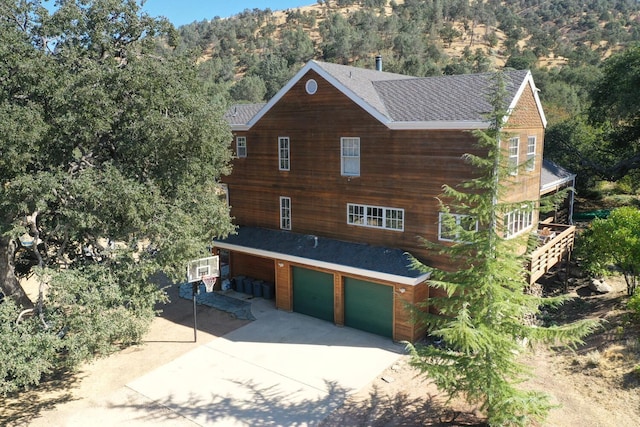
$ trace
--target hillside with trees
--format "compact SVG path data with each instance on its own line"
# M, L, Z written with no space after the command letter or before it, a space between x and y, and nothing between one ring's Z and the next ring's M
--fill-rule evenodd
M177 50L190 52L199 58L200 79L207 94L220 103L261 102L269 99L310 59L373 68L375 55L382 55L385 71L417 76L472 73L498 70L505 67L532 70L550 124L547 135L547 156L560 162L582 176L578 185L584 188L600 178L620 180L637 169L635 143L627 144L634 135L613 132L614 125L606 114L596 114L592 89L605 75L611 77L602 64L606 59L640 42L640 2L632 0L604 0L596 2L581 2L574 0L524 1L412 0L320 0L315 4L301 8L275 12L270 10L247 10L229 19L216 18L179 27L181 41ZM611 155L611 149L621 137L628 140L620 155ZM601 148L596 141L605 141Z

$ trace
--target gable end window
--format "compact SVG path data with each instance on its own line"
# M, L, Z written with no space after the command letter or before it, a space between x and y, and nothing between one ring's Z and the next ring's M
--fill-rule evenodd
M404 209L354 204L347 204L347 224L366 227L379 228L400 231L404 231Z
M536 146L536 136L529 136L527 143L527 164L526 171L533 171L535 168Z
M286 171L290 171L290 142L289 137L278 137L279 151L279 170Z
M291 230L291 199L288 197L280 197L280 228L284 230Z
M514 137L509 139L509 148L508 152L509 156L509 167L511 170L511 175L518 175L517 165L518 167L519 147L519 137Z
M243 158L247 157L247 144L246 137L237 137L236 140L236 156L239 158Z
M478 222L472 216L468 215L449 213L439 212L438 231L438 239L442 241L458 242L462 241L460 236L461 232L467 232L478 231Z
M341 175L346 176L360 176L360 138L354 137L341 137Z

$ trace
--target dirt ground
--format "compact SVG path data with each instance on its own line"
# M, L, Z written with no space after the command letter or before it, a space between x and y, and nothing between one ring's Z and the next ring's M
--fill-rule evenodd
M623 308L626 297L625 286L621 277L608 280L615 292L601 295L590 293L581 279L572 279L569 291L576 298L555 312L545 313L546 321L560 323L586 316L603 318L607 321L602 329L587 339L585 345L575 350L558 349L554 350L540 349L525 355L523 360L533 369L534 377L524 386L549 393L559 407L551 412L544 426L640 426L640 347L638 325L630 322ZM105 404L101 398L120 388L128 382L196 347L247 323L209 307L198 307L198 343L193 342L191 302L172 295L173 302L154 323L144 343L88 365L77 375L44 385L40 391L22 394L18 399L0 402L0 424L14 426L64 426L80 410ZM446 403L446 399L427 378L417 376L417 371L409 366L407 356L403 356L399 361L382 372L366 387L349 397L346 403L335 411L323 422L322 426L422 426L483 425L482 415L475 408L462 402ZM550 293L557 292L563 282L557 277L548 277L545 289ZM60 385L64 385L67 391L58 391Z
M608 294L593 294L586 286L586 279L573 279L568 288L574 299L556 311L544 314L548 322L561 323L587 317L604 319L603 328L587 338L584 345L577 349L539 349L523 355L523 362L533 370L533 376L523 387L548 393L553 403L559 405L549 415L543 426L619 427L640 425L640 330L639 324L630 322L624 306L626 299L626 285L621 277L606 279L615 290ZM325 419L324 426L474 426L483 425L482 416L476 408L459 401L445 406L446 399L429 380L419 376L417 371L408 364L408 356L404 356L399 362L390 367L358 393L351 396L345 405ZM557 293L563 286L564 280L556 275L545 278L545 288L550 293Z
M192 302L178 297L178 287L174 285L167 289L172 303L164 306L162 314L153 321L151 328L142 343L87 365L78 373L69 377L43 383L39 389L33 392L23 393L16 399L0 400L0 426L54 426L79 425L74 418L79 411L93 407L108 410L108 403L104 398L124 386L129 382L171 361L193 349L244 325L250 321L237 319L231 314L204 306L197 306L197 319L198 325L197 342L194 341ZM107 420L95 420L85 425L109 425ZM159 277L158 282L163 285L168 285L165 277Z

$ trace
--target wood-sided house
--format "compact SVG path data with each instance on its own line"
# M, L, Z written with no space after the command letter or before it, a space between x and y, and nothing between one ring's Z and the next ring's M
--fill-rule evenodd
M440 226L438 200L443 184L455 185L472 177L471 166L462 159L463 154L477 152L476 140L470 131L488 127L484 115L492 110L487 100L492 90L492 73L420 78L311 60L266 104L232 106L226 114L234 135L235 156L232 175L223 178L233 217L239 227L237 234L215 242L216 249L229 253L230 276L246 275L275 283L276 306L280 309L294 311L401 340L416 341L425 332L413 322L405 306L429 298L428 276L409 267L409 253L432 267L446 267L445 261L424 248L417 236L434 241L448 241L454 238ZM523 163L533 158L513 179L514 183L507 197L511 201L539 200L543 146L546 121L530 71L504 71L510 114L505 130L510 134L504 143L511 162ZM511 236L532 231L536 226L539 214L522 210L509 214L507 228Z

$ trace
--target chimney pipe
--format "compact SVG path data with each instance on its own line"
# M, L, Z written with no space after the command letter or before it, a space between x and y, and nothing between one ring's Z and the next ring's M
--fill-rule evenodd
M375 60L375 66L377 71L382 71L382 56L380 55L376 55Z

